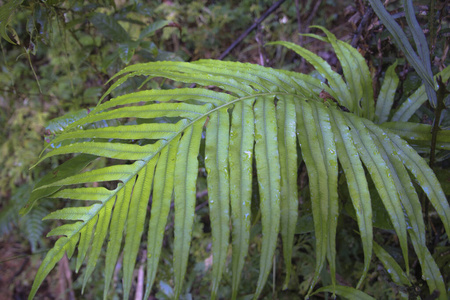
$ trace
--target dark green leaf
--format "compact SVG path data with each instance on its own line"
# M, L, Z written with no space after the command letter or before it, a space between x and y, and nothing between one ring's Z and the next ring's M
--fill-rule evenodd
M128 34L122 26L111 16L101 13L96 13L89 19L92 23L105 37L117 42L122 42L120 43L126 42L130 40L130 38Z

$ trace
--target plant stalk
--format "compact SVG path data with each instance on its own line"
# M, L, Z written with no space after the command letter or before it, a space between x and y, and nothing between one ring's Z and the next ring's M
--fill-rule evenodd
M439 87L437 93L437 105L435 109L435 116L432 130L431 134L432 134L431 140L430 151L430 157L429 166L433 169L436 159L436 151L437 135L440 129L439 125L442 112L445 108L444 100L448 92L446 89L446 85L442 82L442 78L438 76L437 81Z

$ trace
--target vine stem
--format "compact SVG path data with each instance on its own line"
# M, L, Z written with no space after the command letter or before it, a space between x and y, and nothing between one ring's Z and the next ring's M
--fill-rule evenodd
M435 109L435 116L432 131L431 143L430 148L430 157L429 166L433 169L436 159L436 151L437 135L440 129L439 125L442 112L445 108L444 100L448 92L446 89L446 85L442 82L442 78L438 76L437 81L439 87L437 93L437 106Z
M39 89L40 94L42 94L43 93L41 87L38 77L33 66L29 52L31 50L24 48L25 53L31 68L32 72L34 76Z
M243 33L218 57L218 60L222 60L224 58L241 42L246 38L248 34L249 34L255 29L272 13L286 0L280 0L276 2L258 19Z
M435 116L431 134L432 134L431 140L430 151L430 156L429 165L432 170L434 170L436 159L436 152L437 136L440 129L439 125L442 112L445 108L445 104L444 101L446 96L449 92L447 91L446 86L442 81L442 78L439 76L436 80L438 84L437 99L437 105L435 109ZM429 215L429 202L424 200L424 213L427 220L427 226L426 230L430 238L432 234L430 230L435 228L432 225L431 219ZM428 245L431 251L434 249L435 244L431 238L426 239L430 241ZM435 237L438 233L434 229Z
M430 2L428 15L429 33L430 31L429 40L430 47L431 49L430 54L431 56L434 51L435 45L435 41L436 29L434 25L435 20L435 0L431 0Z

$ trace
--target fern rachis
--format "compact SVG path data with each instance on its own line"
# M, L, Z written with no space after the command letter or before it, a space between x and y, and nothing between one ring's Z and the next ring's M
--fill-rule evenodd
M66 252L70 258L78 249L77 270L88 256L85 283L95 266L105 239L109 238L106 254L105 295L124 239L124 297L128 298L136 258L142 236L147 238L147 269L146 298L150 294L159 261L163 235L172 197L174 201L174 261L175 297L180 297L187 266L195 206L200 144L205 139L205 158L212 232L213 273L212 298L217 297L231 236L232 246L232 296L237 297L240 278L249 243L250 221L253 172L257 173L262 227L261 269L254 298L261 294L271 267L279 233L281 233L287 273L286 285L289 281L293 241L298 215L297 160L301 158L307 167L316 241L316 267L310 289L311 293L327 260L335 286L336 229L339 212L338 181L339 164L344 172L361 237L364 253L364 267L358 287L362 285L369 268L373 245L372 212L367 176L371 177L387 211L398 238L408 268L407 240L409 236L425 274L430 290L438 289L444 298L446 291L440 272L425 245L424 235L425 229L412 179L424 190L445 226L446 232L450 233L450 209L438 181L423 159L403 140L389 130L373 123L385 110L375 110L369 70L358 52L326 31L327 37L342 61L344 57L357 62L359 68L354 72L364 79L357 83L351 69L343 68L347 83L320 58L307 50L286 42L280 43L306 57L318 70L322 70L330 85L307 75L248 64L206 60L191 63L177 62L155 62L127 67L116 75L117 80L102 99L132 76L160 77L201 87L166 90L146 90L118 96L100 104L85 116L69 124L47 147L52 149L44 155L41 160L57 155L78 154L67 165L79 164L75 170L61 166L62 171L48 175L35 188L25 212L38 200L44 197L94 201L90 206L64 208L50 214L46 219L60 219L72 222L56 228L48 234L61 236L43 261L31 293L31 299L45 277ZM116 165L89 169L95 157L113 159ZM338 102L338 106L324 103L320 91L326 91ZM92 182L119 182L114 189L92 186ZM148 233L144 235L147 208L150 195L152 199ZM343 287L332 288L337 293L349 292ZM200 86L216 86L220 91L205 89ZM101 122L111 122L107 127L102 127ZM340 106L348 108L349 112L343 111ZM252 170L254 158L256 170Z

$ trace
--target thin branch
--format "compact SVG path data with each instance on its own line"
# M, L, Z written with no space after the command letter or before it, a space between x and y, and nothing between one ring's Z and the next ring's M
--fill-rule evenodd
M444 101L446 96L448 92L446 88L446 84L443 82L441 77L437 77L437 81L439 88L437 92L437 106L435 109L435 117L433 126L432 131L430 154L430 160L429 162L430 168L433 168L435 163L436 157L435 153L436 151L437 135L441 128L439 127L441 120L440 120L442 112L445 108L445 104Z
M218 60L222 60L224 58L240 43L260 24L284 2L286 1L284 0L280 0L275 3L258 19L242 34L218 57Z
M353 46L351 47L356 47L356 45L361 35L363 30L366 26L367 23L371 18L373 14L373 10L372 7L369 6L366 10L366 11L359 25L355 34L352 39L351 45Z
M322 2L322 0L318 0L310 13L304 25L305 31L305 33L308 33L309 31L309 26L314 18Z
M299 0L295 0L296 12L297 21L298 29L298 33L302 33L302 26L300 10ZM299 37L299 45L302 46L303 46L303 37L301 34Z
M255 29L272 13L283 3L287 0L280 0L275 3L258 19L242 34L216 59L221 60L222 60L240 43ZM190 85L190 88L193 88L197 85L194 83Z
M435 45L435 43L436 29L434 25L435 21L435 0L431 0L430 2L428 20L429 30L429 34L430 54L430 58L432 61L432 56L434 51Z
M41 94L43 93L39 81L38 77L33 66L29 52L29 50L25 49L25 47L22 49L24 50L29 63L33 74L34 74L35 79L38 86L39 90Z

